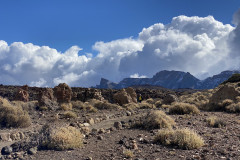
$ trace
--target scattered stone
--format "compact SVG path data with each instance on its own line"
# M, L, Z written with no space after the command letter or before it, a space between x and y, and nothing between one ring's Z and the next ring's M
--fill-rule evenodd
M92 118L90 118L85 121L91 125L95 124L94 123L94 119Z
M86 127L90 127L90 124L88 123L83 123L83 126Z
M10 133L1 133L0 136L1 140L4 141L9 141L9 142L13 140L10 138Z
M18 133L12 133L11 135L10 133L10 138L13 140L20 140L21 138L20 139L20 134Z
M13 151L12 147L10 146L6 146L2 148L1 153L3 155L10 155Z
M28 150L28 154L33 155L37 153L37 147L33 147L35 148L31 148Z
M105 129L101 128L102 129L99 129L98 133L101 134L105 133L106 132Z
M88 135L91 131L89 127L81 127L81 131L85 134Z
M91 157L87 157L86 160L93 160L93 158Z
M114 127L109 128L110 131L115 131L117 129Z
M115 122L114 125L115 128L118 129L122 129L122 123L120 122Z
M98 141L99 140L103 140L103 136L97 136Z
M126 111L127 116L131 116L132 114L130 111Z

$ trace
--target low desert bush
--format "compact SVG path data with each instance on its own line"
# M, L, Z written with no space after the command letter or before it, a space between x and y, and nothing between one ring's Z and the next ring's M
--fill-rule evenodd
M140 107L139 106L137 103L127 103L129 104L125 104L121 107L128 109L126 110L133 110Z
M59 110L60 109L61 110L67 111L72 110L72 103L64 103L60 104Z
M143 101L143 102L138 104L140 109L150 109L155 108L157 107L153 104L148 103Z
M107 109L120 109L121 107L119 105L110 103L107 101L101 101L96 99L93 99L89 100L90 105L91 104L96 108L100 110Z
M71 126L63 127L50 128L49 126L44 126L41 133L42 135L41 139L40 140L40 148L43 149L63 150L67 150L76 148L80 148L83 144L83 136L79 130Z
M223 120L222 120L214 116L210 116L212 117L208 117L206 120L206 121L210 127L220 128L227 125L226 124Z
M82 101L73 101L72 104L73 109L76 110L81 110L91 112L97 112L97 109L95 108L88 102L83 103Z
M12 104L6 99L4 99L0 97L0 123L1 127L20 127L22 128L27 127L31 125L31 120L28 113L22 109L23 108L19 105L16 105L16 106Z
M232 113L240 113L240 102L236 103L234 103L230 105L226 106L226 111Z
M160 107L164 104L162 104L162 100L159 100L155 102L155 106L158 108L162 108Z
M199 110L195 105L186 103L178 102L177 102L172 105L171 106L169 109L169 114L181 114L179 115L188 114L199 114L200 112Z
M146 103L153 104L155 103L153 99L151 98L150 98L146 100Z
M130 150L124 150L123 153L125 158L133 158L134 157L134 153Z
M204 145L204 141L197 133L192 130L185 128L187 129L176 129L178 130L167 129L159 130L159 131L155 137L154 141L161 144L171 146L176 146L182 149L188 149L188 150L192 149L196 149L201 147Z
M145 116L140 119L140 121L135 124L134 123L134 127L137 127L149 130L152 129L170 128L171 128L175 125L175 121L169 116L165 114L165 112L159 110L155 110L150 112Z
M14 101L10 102L15 106L18 106L23 107L21 108L25 111L31 111L35 110L36 107L38 103L38 101L31 101L27 102L19 101Z
M71 111L67 111L63 113L63 117L66 118L71 118L69 119L77 118L77 114Z

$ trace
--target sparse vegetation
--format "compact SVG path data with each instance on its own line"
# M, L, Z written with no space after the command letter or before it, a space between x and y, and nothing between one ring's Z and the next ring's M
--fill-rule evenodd
M161 108L162 104L162 100L159 100L155 102L155 106L158 108Z
M234 103L230 105L226 106L226 111L232 113L240 113L240 102L236 103Z
M186 114L199 114L200 112L199 110L195 105L186 103L177 102L172 105L171 106L169 109L169 114L177 114L181 115Z
M204 142L202 138L194 131L186 128L187 129L176 129L178 130L166 129L160 130L157 134L155 138L155 142L165 145L172 146L176 146L182 149L188 149L188 150L192 149L196 149L202 147L204 144Z
M100 110L105 109L119 109L122 108L118 105L110 103L106 101L102 101L94 99L92 99L88 102L91 104L96 108Z
M23 110L21 106L19 105L15 105L11 104L8 100L0 97L0 121L1 127L20 127L22 128L27 127L31 125L31 120L27 112Z
M60 109L61 110L68 111L72 110L72 103L64 103L60 104L59 110Z
M124 150L123 153L125 158L133 158L134 157L134 153L130 150Z
M83 136L79 130L75 128L70 126L66 127L55 128L51 128L48 126L44 126L43 132L43 136L41 142L40 142L42 150L43 149L64 150L72 149L76 148L80 148L83 144Z
M71 111L67 111L63 113L64 118L77 118L77 114Z
M152 111L148 113L145 117L142 117L142 119L134 125L136 126L134 127L140 127L144 129L156 129L167 128L171 128L175 125L175 121L169 116L165 114L165 112L157 110L156 111Z
M95 108L88 102L82 103L84 102L78 101L73 101L72 104L74 110L81 110L91 112L97 112L97 109Z
M227 125L226 124L223 120L222 120L214 116L210 116L212 117L208 117L206 120L206 121L210 127L220 128Z
M143 101L143 102L138 104L140 109L148 109L155 108L157 107L153 104L148 103Z

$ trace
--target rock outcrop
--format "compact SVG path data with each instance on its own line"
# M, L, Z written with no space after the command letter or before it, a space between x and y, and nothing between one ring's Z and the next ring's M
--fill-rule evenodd
M209 104L214 105L219 105L223 100L228 99L235 101L237 96L240 96L240 90L238 86L236 85L238 84L227 84L219 86L219 89L216 90L216 93L215 91L209 101Z
M54 90L54 95L57 99L57 102L62 103L69 103L71 101L72 95L72 91L70 87L65 83L60 83L59 85L54 87L53 92Z
M23 86L16 91L18 92L16 92L14 100L19 101L28 102L29 100L28 86L26 85Z
M113 95L113 98L114 102L119 104L120 105L126 104L129 103L136 103L137 101L137 95L134 89L132 88L126 88L128 89L123 89Z
M49 88L45 88L44 90L40 90L38 98L38 102L39 106L44 106L51 110L52 110L57 107L56 98L55 99L54 94L53 89Z

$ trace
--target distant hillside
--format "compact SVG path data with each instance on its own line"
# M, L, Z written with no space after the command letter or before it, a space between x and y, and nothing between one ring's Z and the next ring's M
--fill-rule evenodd
M170 71L164 70L157 73L151 78L126 78L119 82L120 83L115 83L103 78L101 79L100 83L101 84L96 86L96 88L106 88L117 89L126 88L132 86L150 85L151 86L159 86L170 89L188 88L195 89L210 89L214 88L226 80L232 75L236 73L240 73L240 71L235 71L237 70L231 71L224 71L219 74L209 77L204 80L200 80L195 77L188 72L176 71Z

